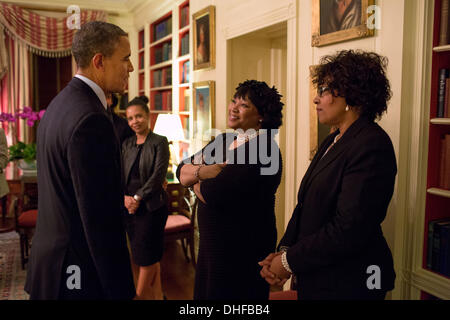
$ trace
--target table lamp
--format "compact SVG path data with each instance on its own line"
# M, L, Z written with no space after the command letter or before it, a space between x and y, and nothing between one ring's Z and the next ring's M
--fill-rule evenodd
M156 121L153 132L160 135L166 136L169 142L170 155L169 164L167 175L167 179L171 180L174 179L174 173L175 169L174 166L177 166L179 162L177 155L178 153L174 150L176 141L184 140L184 134L181 122L179 115L175 114L159 114Z

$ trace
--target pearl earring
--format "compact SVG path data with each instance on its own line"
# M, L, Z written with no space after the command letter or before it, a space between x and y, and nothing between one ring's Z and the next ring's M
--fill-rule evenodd
M347 105L345 109L346 112L349 111L349 106Z

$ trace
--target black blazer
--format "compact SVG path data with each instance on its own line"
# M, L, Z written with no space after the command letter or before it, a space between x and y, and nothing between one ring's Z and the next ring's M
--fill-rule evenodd
M319 148L302 181L298 194L298 203L291 218L284 236L278 246L288 246L287 260L298 280L298 295L300 299L352 299L370 294L366 284L367 280L373 273L367 274L367 268L372 265L378 265L381 271L381 290L388 291L393 289L395 276L391 252L382 233L381 224L385 217L393 192L397 168L394 150L390 139L383 129L374 123L361 118L353 124L321 160L323 154L339 132L329 135Z
M167 194L163 188L163 184L166 178L170 154L168 142L166 136L161 136L150 131L145 140L141 154L139 165L139 169L141 182L141 188L135 193L143 199L149 212L158 209L167 203ZM122 155L124 170L124 179L125 183L128 181L131 170L137 155L137 149L133 147L136 145L137 137L135 135L125 140L122 146Z
M39 124L37 136L38 196L38 218L29 261L25 290L29 293L31 299L56 299L69 296L76 299L132 299L135 293L122 217L123 207L123 191L121 178L120 149L114 131L113 125L99 99L90 87L78 78L73 78L69 84L53 99ZM67 268L72 265L78 266L81 272L81 289L67 290L66 280L74 273L67 273Z

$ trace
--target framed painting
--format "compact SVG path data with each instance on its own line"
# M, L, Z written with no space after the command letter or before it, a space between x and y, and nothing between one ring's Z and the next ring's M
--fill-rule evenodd
M309 159L312 160L318 150L318 148L327 136L332 132L332 127L319 123L315 104L313 101L317 93L317 89L310 80L310 149ZM316 66L310 66L310 79L311 79L312 72Z
M193 33L194 37L193 44L194 45L193 54L194 70L207 69L215 68L215 6L209 6L204 9L194 14L193 15Z
M374 0L312 0L312 47L318 47L340 42L374 35L374 23L370 23L368 28L369 15L375 2ZM370 19L376 18L376 14L372 14Z
M214 121L215 117L215 81L206 81L202 82L194 83L193 88L194 107L193 110L193 135L196 137L201 137L200 140L209 142L213 136L213 129L215 125Z

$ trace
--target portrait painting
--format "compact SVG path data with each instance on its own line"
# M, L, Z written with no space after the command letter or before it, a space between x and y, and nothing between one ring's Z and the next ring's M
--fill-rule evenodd
M215 81L206 81L202 82L194 83L194 97L193 120L193 132L194 136L199 138L203 141L210 141L212 134L212 130L214 127L214 117L215 85Z
M194 70L206 69L215 67L215 6L209 6L193 15L194 53L193 59L194 63Z
M313 7L312 28L313 32L312 39L312 46L322 46L334 43L370 36L374 34L373 28L368 28L367 23L369 15L368 10L369 6L374 5L374 0L313 0Z

